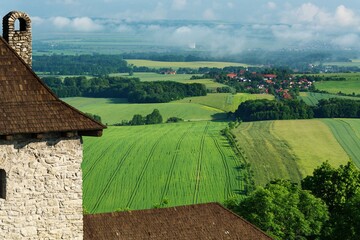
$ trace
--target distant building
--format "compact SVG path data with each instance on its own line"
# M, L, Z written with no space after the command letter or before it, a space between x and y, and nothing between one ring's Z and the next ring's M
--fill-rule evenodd
M232 79L236 78L237 76L237 74L235 73L230 73L226 75L228 76L227 77L231 78Z

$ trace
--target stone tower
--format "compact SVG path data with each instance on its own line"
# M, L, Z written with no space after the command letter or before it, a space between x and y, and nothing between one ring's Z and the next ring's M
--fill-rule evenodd
M0 37L0 197L0 239L83 239L82 180L81 164L82 160L82 136L100 136L105 126L88 117L84 114L63 102L54 94L30 68L31 58L29 54L30 28L30 20L25 13L11 12L4 18L5 34L8 40ZM20 31L13 30L15 18L20 20Z
M16 11L12 11L6 15L3 19L3 37L9 44L22 58L30 67L32 64L32 43L31 24L31 20L27 14L23 12ZM18 28L16 30L16 21L19 21Z

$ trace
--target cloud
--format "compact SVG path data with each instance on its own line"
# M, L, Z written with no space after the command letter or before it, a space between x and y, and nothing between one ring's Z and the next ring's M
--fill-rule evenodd
M187 0L173 0L172 7L172 9L177 10L181 10L185 9L185 8L187 4Z
M54 17L52 20L52 22L54 26L61 29L62 28L68 27L71 23L71 20L69 18L58 16L59 17Z
M215 20L216 18L215 14L213 10L214 9L207 8L209 9L206 9L203 13L203 18L206 20Z
M275 10L277 7L276 3L272 2L268 2L267 4L267 8L271 10Z
M88 17L79 17L81 18L76 18L72 20L72 26L75 30L83 32L92 32L101 30L104 28L99 24L98 24Z
M358 44L360 40L359 36L357 34L351 33L352 34L342 35L344 36L339 36L332 40L332 43L339 46L346 47L354 47L358 46Z
M80 32L91 32L98 31L103 29L103 26L93 21L91 18L87 17L81 17L72 19L64 17L59 16L50 19L52 23L56 28L61 29Z
M335 18L337 23L342 26L347 26L358 25L359 23L359 19L352 10L347 8L343 5L341 5L336 9Z

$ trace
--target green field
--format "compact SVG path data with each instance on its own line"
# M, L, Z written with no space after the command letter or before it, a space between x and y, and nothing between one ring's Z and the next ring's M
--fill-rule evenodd
M270 180L278 178L290 179L298 182L304 177L312 173L313 169L319 166L322 162L327 161L334 166L346 163L349 159L347 154L338 142L329 128L322 120L289 120L287 121L269 121L242 123L238 128L234 130L238 144L243 151L254 172L256 185L264 185ZM360 120L355 123L360 124ZM331 122L334 120L327 120Z
M123 120L131 120L134 114L140 114L144 116L152 112L155 108L159 110L165 122L170 117L179 117L185 120L193 121L206 120L217 120L227 118L227 111L234 111L242 101L261 98L271 99L274 98L270 95L261 94L257 95L245 94L238 94L234 95L227 93L216 93L201 97L192 97L168 103L140 104L133 104L129 103L124 99L89 98L75 97L62 99L62 100L84 112L100 115L103 123L111 125L116 123L120 123Z
M185 103L198 104L208 106L215 108L220 109L227 112L231 111L234 112L242 102L249 100L262 99L266 99L273 100L274 96L273 95L263 94L255 94L239 93L235 94L223 93L218 93L214 94L209 94L205 96L186 98L175 102L181 103Z
M300 94L298 98L299 99L303 100L306 104L313 106L317 105L318 101L324 99L337 98L341 98L355 100L360 100L360 98L359 97L355 97L343 96L332 94L323 93L305 92L300 92Z
M356 165L360 168L360 119L338 119L332 120L328 119L324 119L323 122L327 124L332 131L337 140L340 144L345 150Z
M119 123L123 120L131 120L134 114L140 114L144 116L151 113L154 109L158 109L163 117L165 122L170 117L179 117L185 120L193 121L206 120L217 120L226 118L226 114L223 110L199 104L193 104L177 102L146 104L135 104L129 103L124 99L89 98L76 97L72 98L64 98L62 100L84 112L100 115L103 123L111 125L117 123Z
M317 74L320 76L332 76L345 77L347 81L329 81L317 82L315 83L315 87L320 90L326 91L330 93L336 93L341 92L347 94L360 94L360 73L338 73L334 74Z
M249 65L241 63L229 62L203 62L199 61L193 62L164 62L160 61L142 60L138 60L126 59L126 61L130 64L132 64L139 67L142 66L159 69L160 68L171 68L175 70L179 68L188 68L197 69L202 67L217 68L222 68L230 66L241 66L245 67L249 66Z
M91 213L104 212L110 212L120 209L140 209L151 208L164 200L169 201L167 206L171 206L217 201L221 202L231 196L244 190L244 170L239 167L242 163L237 158L225 138L220 133L227 123L205 122L190 122L192 123L164 124L148 126L118 127L109 127L101 138L84 137L84 160L82 165L83 173L83 202L85 209Z

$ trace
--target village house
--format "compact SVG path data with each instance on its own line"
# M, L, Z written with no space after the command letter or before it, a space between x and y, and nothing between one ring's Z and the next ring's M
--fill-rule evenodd
M240 239L247 240L254 239L267 240L271 238L253 225L216 203L194 205L179 207L87 215L83 216L82 199L82 177L81 164L83 155L82 148L82 136L101 136L105 126L89 117L60 100L42 81L32 70L31 21L27 13L12 11L3 18L3 37L0 37L0 239L151 239ZM19 28L15 29L15 21L19 21Z

